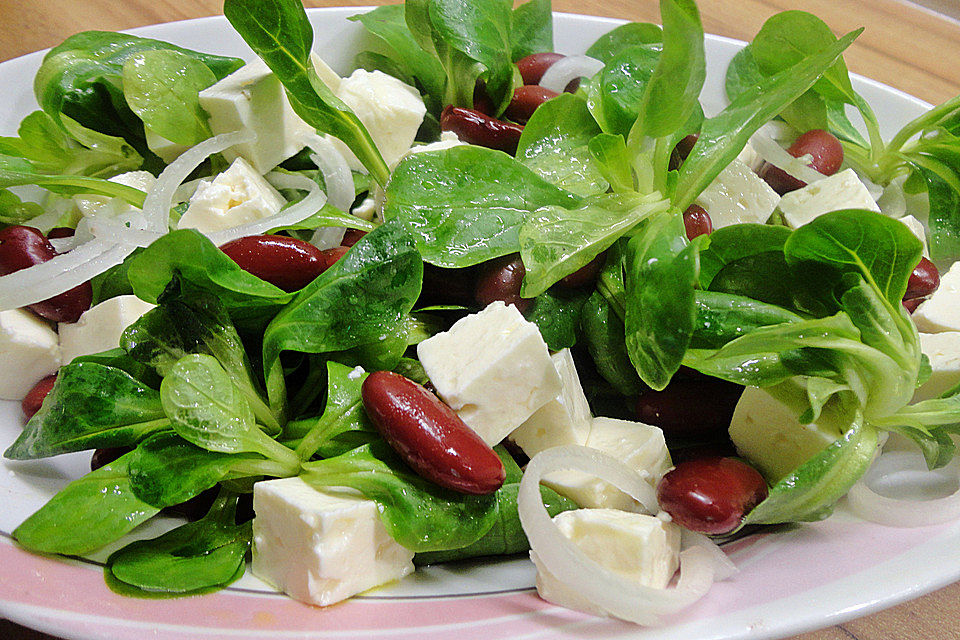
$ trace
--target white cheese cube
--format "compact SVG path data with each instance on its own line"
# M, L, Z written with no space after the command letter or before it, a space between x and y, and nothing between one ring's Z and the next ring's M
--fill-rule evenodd
M749 460L770 481L779 480L841 437L842 433L832 420L831 404L825 406L818 424L801 424L795 412L762 389L755 387L747 387L737 405L729 429L729 435L739 453Z
M41 379L58 371L61 361L61 354L57 334L50 325L35 314L25 309L0 310L0 366L4 372L0 379L0 399L9 400L21 400Z
M222 230L271 216L279 212L286 202L279 192L271 185L242 157L238 157L228 169L211 180L202 180L191 197L187 209L178 223L179 228L194 228L204 233Z
M913 398L913 402L917 402L938 397L949 390L960 384L960 331L948 331L937 333L919 333L921 350L929 359L932 371L930 377L916 392Z
M960 261L953 264L946 273L941 275L939 287L930 297L919 305L911 316L919 332L936 333L947 331L960 331Z
M741 162L755 172L759 172L764 162L763 158L758 153L749 142L748 142L738 155L736 159Z
M74 197L74 201L80 213L84 216L103 215L113 217L140 210L120 198L113 198L104 196L84 195ZM138 189L146 193L152 189L156 182L156 178L150 173L146 171L133 171L116 175L108 181Z
M254 486L253 506L256 515L253 522L252 571L258 577L299 601L322 606L330 605L372 588L403 577L413 572L413 552L402 547L391 538L381 521L376 503L348 491L317 491L297 476L283 479L257 482Z
M76 323L59 323L59 331L63 362L67 364L77 357L94 354L118 347L121 333L154 306L132 295L124 295L108 299L96 305L82 314Z
M366 128L388 167L394 167L411 147L426 112L426 108L420 95L415 89L399 80L380 71L357 69L349 77L341 79L336 95L351 108ZM332 139L354 170L361 170L362 166L352 152L340 140Z
M592 423L590 433L585 445L615 457L644 475L654 486L672 465L671 459L661 429L641 423L605 417L594 417ZM544 484L585 508L607 508L625 511L638 511L641 507L635 500L608 482L578 471L559 471L549 474L544 480Z
M496 445L542 407L556 397L561 391L561 381L538 328L524 319L515 307L496 300L479 313L469 315L456 322L448 331L439 333L417 345L417 353L428 377L440 396L487 444Z
M929 259L930 255L926 235L925 225L912 215L906 215L898 219L907 226L910 231L922 242L922 255Z
M659 589L667 587L678 567L681 536L680 527L657 517L608 509L581 509L561 513L553 518L561 532L592 560L607 569L638 584ZM562 583L541 564L535 552L530 552L537 569L536 586L541 597L552 603L597 615L606 615L605 611L582 598L574 585Z
M256 135L255 141L232 146L222 154L230 161L242 156L262 175L286 159L294 155L304 147L303 135L314 131L292 109L283 87L279 80L262 60L256 59L213 85L201 91L199 95L200 106L209 114L210 128L215 135L237 131L249 131Z
M191 147L187 145L176 143L160 135L148 127L144 127L145 137L146 143L148 148L166 163L171 163L183 153Z
M781 197L748 166L735 158L697 198L696 203L703 207L710 216L714 229L741 223L765 223L776 208Z
M582 388L573 358L569 349L564 349L550 357L561 379L561 391L556 397L534 413L528 420L510 434L510 439L514 442L531 458L539 452L552 447L571 444L584 445L590 433L592 418L590 408Z
M799 189L786 194L781 198L779 206L785 221L791 228L797 228L826 213L846 209L866 209L880 213L880 209L867 188L859 178L854 170L849 168L840 172Z

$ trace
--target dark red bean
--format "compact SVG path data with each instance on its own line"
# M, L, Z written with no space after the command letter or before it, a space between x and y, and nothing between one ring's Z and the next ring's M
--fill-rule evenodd
M558 61L564 58L562 54L550 52L542 52L528 55L517 61L517 66L523 79L524 85L537 85L541 80L545 72Z
M48 232L47 237L49 239L56 239L72 237L75 235L75 229L68 227L55 227Z
M524 85L516 89L512 99L504 114L510 119L522 123L526 123L540 105L549 100L558 96L556 92L544 88L537 85Z
M458 107L448 106L442 112L440 122L442 131L452 131L462 140L467 143L504 151L511 154L515 154L523 129L522 125L500 121L475 110Z
M341 242L341 246L351 247L355 245L361 238L367 234L366 231L354 229L347 229Z
M636 415L641 422L661 428L667 437L688 437L713 436L725 432L729 426L737 403L744 388L735 384L715 379L703 380L678 380L673 381L662 391L647 390L639 394L636 403Z
M525 268L518 253L488 261L482 266L477 281L474 296L477 303L484 307L495 301L502 301L506 304L516 306L521 313L529 306L531 299L520 297L520 291L525 272Z
M40 409L44 400L52 389L58 376L54 374L45 377L38 382L26 395L21 402L21 409L28 419L37 413Z
M301 289L328 268L333 263L323 257L321 250L307 242L290 237L273 235L259 235L242 237L222 245L220 249L244 270L286 291L295 291Z
M826 131L817 129L808 131L801 135L787 150L790 155L798 158L805 155L810 155L813 159L808 165L825 175L834 175L842 164L844 156L842 145L836 137ZM806 183L790 175L781 169L766 162L760 170L760 176L780 195L805 187Z
M48 261L58 254L44 235L35 228L23 226L12 226L0 231L0 275L6 275ZM87 282L56 296L29 306L30 309L42 317L55 322L76 322L85 310L90 308L92 301L92 285Z
M696 204L692 204L683 212L683 221L687 237L691 240L701 235L712 233L713 229L712 221L707 211L701 206Z
M477 81L473 96L473 109L488 116L493 116L496 110L494 105L486 90L485 84L481 81Z
M340 246L320 251L321 273L332 266L350 250L350 247L344 246Z
M919 263L910 275L905 295L903 297L904 300L909 300L927 297L934 293L939 286L940 282L940 276L936 267L929 259L922 257Z
M106 448L96 449L92 456L90 465L91 471L95 471L100 468L116 460L123 455L130 452L133 449L130 447L112 447Z
M476 270L471 268L448 269L424 264L423 283L417 307L438 304L452 304L471 305L475 302L474 294L476 286Z
M443 487L469 494L489 494L500 488L505 478L505 469L497 454L443 402L420 385L396 373L385 371L377 371L369 375L363 382L361 390L363 404L368 416L391 447L421 476Z
M583 267L563 278L557 283L566 288L578 288L593 284L596 280L605 263L606 253L601 253Z
M682 161L686 160L699 138L699 133L695 134L691 134L685 137L678 142L675 148Z
M724 457L710 457L685 461L679 464L662 478L657 489L658 501L662 509L670 515L676 523L690 530L711 535L728 533L736 528L744 516L767 497L768 490L765 480L756 470L736 458Z
M902 305L910 314L914 313L919 306L924 300L923 298L916 298L908 300L902 300Z

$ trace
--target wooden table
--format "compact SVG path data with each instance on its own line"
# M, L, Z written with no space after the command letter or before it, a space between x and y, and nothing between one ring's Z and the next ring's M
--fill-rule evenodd
M866 31L844 56L851 70L876 79L936 104L960 92L960 23L904 1L889 0L699 0L705 31L749 40L769 16L784 9L801 8L819 15L839 33L865 25ZM0 61L58 44L64 37L80 29L117 30L220 13L220 0L75 0L0 0ZM799 636L791 640L956 640L960 635L960 582L916 600L868 617ZM657 3L652 0L554 0L554 10L655 22L658 17ZM0 620L0 638L11 640L51 640L47 637ZM388 4L380 0L306 0L307 7L350 4Z

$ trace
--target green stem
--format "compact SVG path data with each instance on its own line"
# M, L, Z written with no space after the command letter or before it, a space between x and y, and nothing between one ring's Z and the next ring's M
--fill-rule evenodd
M262 432L257 432L261 435L257 440L258 448L258 452L266 457L279 463L286 470L290 472L284 475L296 475L300 467L300 459L294 451L274 440Z

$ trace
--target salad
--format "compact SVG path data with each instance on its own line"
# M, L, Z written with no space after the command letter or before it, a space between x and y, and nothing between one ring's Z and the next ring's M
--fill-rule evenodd
M940 275L957 257L956 101L940 105L884 142L870 107L851 87L841 54L858 33L837 37L810 13L791 11L773 17L727 71L728 108L707 117L697 101L704 77L703 32L695 5L662 1L662 26L629 23L600 38L584 56L553 56L549 2L467 4L414 0L357 16L372 38L354 73L342 79L313 54L311 30L299 2L227 0L223 12L262 60L246 63L121 34L79 33L48 54L34 84L42 110L26 117L16 137L1 138L0 322L9 364L25 372L4 391L31 417L5 457L23 460L94 449L94 471L69 485L13 532L19 544L35 552L81 555L115 541L166 509L190 510L193 520L153 540L132 542L109 557L107 584L128 595L189 595L219 588L242 576L252 549L252 572L297 598L323 606L405 575L421 564L531 551L542 597L573 608L648 624L695 601L733 569L713 540L773 524L821 519L848 492L865 517L920 524L957 516L954 504L900 505L860 481L871 467L915 450L932 470L950 463L958 418L953 271ZM45 190L37 203L17 189L27 184Z

